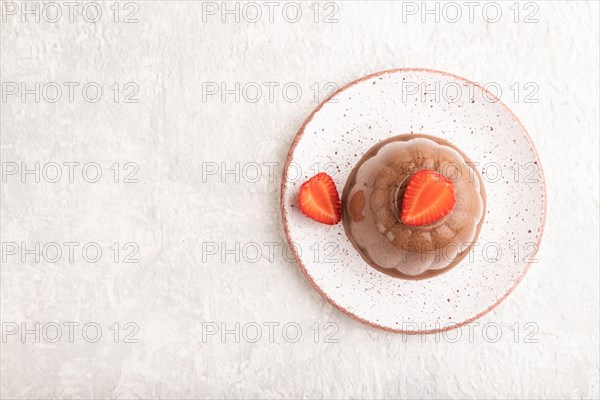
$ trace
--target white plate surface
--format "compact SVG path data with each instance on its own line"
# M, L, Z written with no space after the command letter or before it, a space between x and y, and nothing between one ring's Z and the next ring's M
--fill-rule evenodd
M370 75L349 84L334 94L311 114L298 133L289 153L282 180L281 207L285 231L299 266L316 289L330 302L347 315L376 327L401 332L434 332L454 328L474 320L492 309L512 291L535 260L545 221L546 194L542 168L534 147L525 129L516 117L504 104L478 85L452 74L424 69L398 69ZM464 152L476 165L483 177L487 196L487 211L478 242L474 249L458 266L438 276L423 280L404 280L381 273L366 264L347 238L342 223L335 226L322 225L307 218L299 211L296 204L299 187L307 179L321 171L329 173L333 178L340 194L353 167L371 146L391 136L408 133L424 133L448 140Z

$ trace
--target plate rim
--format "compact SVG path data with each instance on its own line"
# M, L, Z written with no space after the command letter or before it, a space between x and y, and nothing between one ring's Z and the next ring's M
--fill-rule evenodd
M382 75L398 73L418 72L441 75L465 82L478 88L502 107L518 125L522 133L533 152L535 159L539 166L540 178L542 189L542 213L536 239L537 254L539 250L546 223L547 205L547 191L544 173L539 154L531 138L523 124L510 108L504 104L501 100L480 85L463 77L444 71L426 68L394 68L366 75L344 85L324 99L308 116L297 131L288 152L282 173L280 191L280 209L284 232L289 246L297 265L311 285L326 301L347 316L357 321L375 328L395 333L416 335L421 334L434 334L456 329L475 321L487 314L504 301L515 289L523 279L534 262L529 261L519 276L505 294L500 297L496 302L483 311L470 318L452 325L438 329L414 330L409 331L387 327L367 320L351 312L338 304L325 293L317 284L307 270L292 243L288 227L288 220L286 215L284 194L287 188L287 181L288 169L298 143L304 134L306 126L310 123L317 112L335 96L359 83Z

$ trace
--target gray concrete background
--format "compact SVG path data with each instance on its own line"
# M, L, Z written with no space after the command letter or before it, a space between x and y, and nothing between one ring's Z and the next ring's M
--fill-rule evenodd
M233 14L224 13L222 2L171 1L90 2L69 6L62 2L51 4L2 1L1 48L1 234L2 246L1 283L1 392L2 398L234 398L312 397L415 398L599 398L598 148L599 38L599 3L563 2L498 3L501 13L496 22L496 6L477 2L470 17L468 6L438 3L439 22L417 2L374 2L300 3L301 16L294 4L280 3L227 3ZM409 337L376 330L347 318L321 299L290 260L281 227L278 203L279 181L287 150L304 118L332 89L369 73L396 67L425 67L448 71L501 89L501 99L519 116L536 144L545 170L548 189L548 219L538 262L510 298L476 324L439 336Z

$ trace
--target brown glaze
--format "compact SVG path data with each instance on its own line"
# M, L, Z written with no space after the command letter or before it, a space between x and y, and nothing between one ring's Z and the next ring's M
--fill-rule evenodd
M483 223L485 207L485 193L481 177L467 157L458 149L447 141L432 136L420 134L409 134L396 136L381 142L369 149L352 171L347 181L342 197L343 222L347 236L367 263L380 271L392 276L407 279L425 279L442 273L457 265L473 247ZM435 170L454 181L457 200L452 211L440 220L426 226L407 226L400 219L404 193L412 175L423 169Z

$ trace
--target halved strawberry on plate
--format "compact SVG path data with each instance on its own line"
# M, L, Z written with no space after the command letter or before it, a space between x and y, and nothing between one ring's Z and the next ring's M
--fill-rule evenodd
M319 173L302 184L299 191L298 198L299 207L302 213L314 220L323 224L334 225L340 222L341 218L341 209L339 196L334 182L328 174L324 173Z

